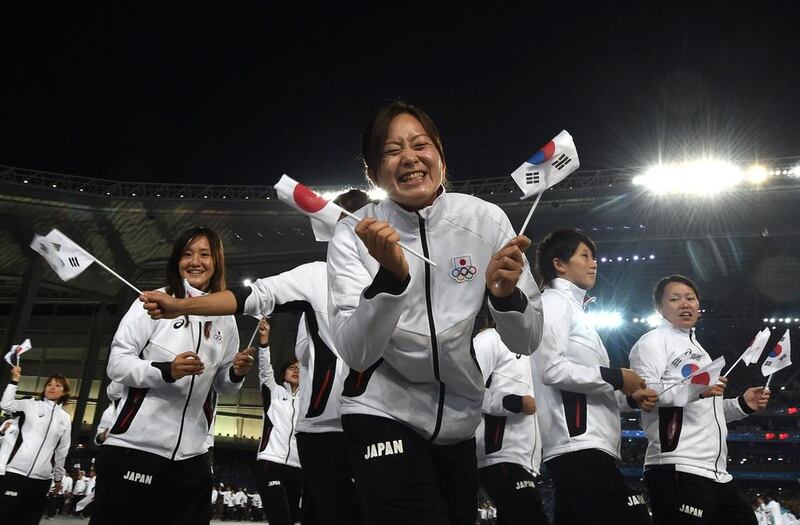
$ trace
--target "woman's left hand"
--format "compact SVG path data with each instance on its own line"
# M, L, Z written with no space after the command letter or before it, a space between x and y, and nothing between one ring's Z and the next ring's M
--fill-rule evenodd
M524 268L523 252L531 245L530 239L524 236L517 236L509 241L501 250L494 254L485 272L486 283L492 295L501 298L509 297L514 291Z
M254 360L252 354L255 349L251 347L244 350L236 354L233 364L234 373L238 376L246 376L253 364Z
M753 411L760 411L766 408L771 394L769 390L762 386L757 387L752 387L746 390L743 396L745 402Z

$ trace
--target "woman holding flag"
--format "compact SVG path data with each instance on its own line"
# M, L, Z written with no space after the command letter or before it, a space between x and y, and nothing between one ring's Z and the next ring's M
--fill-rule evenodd
M699 319L699 292L694 282L684 276L673 275L660 280L654 290L654 302L663 319L661 326L643 335L634 346L630 355L631 366L649 385L672 383L659 394L658 410L642 413L642 424L649 439L645 462L645 478L650 496L655 523L660 525L688 523L729 524L756 524L752 510L727 471L727 422L738 420L766 407L770 392L762 387L749 388L738 398L722 399L728 378L719 376L721 366L715 366L708 354L696 339L694 327Z
M389 198L360 210L360 219L349 217L339 222L328 248L329 311L337 350L353 371L346 381L342 401L342 423L352 459L365 523L474 524L478 486L474 433L480 420L484 389L482 375L470 344L476 319L487 300L502 340L513 352L528 355L537 348L543 327L540 295L523 253L531 241L514 233L507 217L498 207L471 196L447 193L442 185L447 172L441 139L433 121L420 109L397 101L378 111L362 134L362 154L367 177L386 192ZM399 242L437 264L431 265L418 258L407 258Z
M123 386L114 421L103 444L98 464L97 505L91 523L136 524L142 523L185 524L208 524L211 517L210 495L212 479L207 450L207 434L214 417L213 392L227 395L236 394L254 360L248 352L237 353L239 342L237 326L232 316L211 319L189 316L173 320L152 320L137 299L122 320L111 345L107 370L110 380ZM176 297L193 296L226 289L223 245L214 231L200 227L184 231L175 243L166 268L168 286L163 291Z

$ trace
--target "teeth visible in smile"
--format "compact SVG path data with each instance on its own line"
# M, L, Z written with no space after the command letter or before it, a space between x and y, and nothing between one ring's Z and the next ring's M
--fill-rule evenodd
M420 171L415 171L417 172L412 172L404 175L400 178L400 182L403 183L415 181L422 179L424 177L424 173Z

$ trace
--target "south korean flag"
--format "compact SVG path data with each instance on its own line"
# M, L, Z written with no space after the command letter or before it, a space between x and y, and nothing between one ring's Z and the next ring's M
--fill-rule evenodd
M571 135L565 129L541 148L512 173L511 177L523 192L523 200L538 194L560 182L579 168L580 164L576 148Z

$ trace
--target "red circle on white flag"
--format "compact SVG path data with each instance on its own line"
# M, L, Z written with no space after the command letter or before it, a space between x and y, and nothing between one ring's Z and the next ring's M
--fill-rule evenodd
M293 193L293 199L299 208L309 213L315 213L324 208L327 203L325 199L315 193L304 185L298 183L295 187Z

